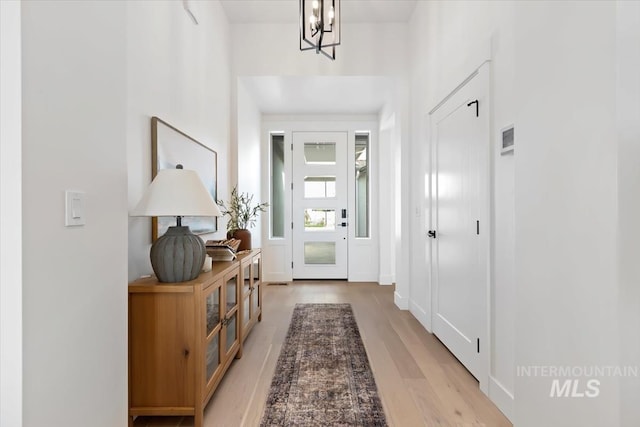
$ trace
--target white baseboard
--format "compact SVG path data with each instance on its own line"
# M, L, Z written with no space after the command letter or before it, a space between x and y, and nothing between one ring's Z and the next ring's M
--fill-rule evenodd
M393 275L380 275L379 280L379 284L384 285L391 285L394 283L394 279Z
M351 282L377 282L377 278L375 274L365 273L355 273L357 274L349 275L348 281Z
M292 281L292 279L291 274L273 273L269 274L264 274L263 281L263 282L267 283L282 282L288 282Z
M494 377L490 376L489 379L489 393L488 395L490 399L511 422L513 422L514 406L514 397L502 384L497 381Z
M407 298L405 298L400 295L396 292L394 292L394 302L397 307L402 310L407 310L409 309L408 302Z
M426 330L430 333L432 332L431 329L430 319L427 312L421 307L417 304L411 300L409 310L412 314Z

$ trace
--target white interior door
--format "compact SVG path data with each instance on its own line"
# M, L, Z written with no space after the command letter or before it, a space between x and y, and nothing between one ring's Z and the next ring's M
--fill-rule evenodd
M477 75L441 106L432 116L432 158L433 182L432 193L433 209L432 226L436 236L432 235L433 285L432 312L433 331L438 337L482 384L488 372L487 360L487 277L489 224L488 219L488 171L487 167L488 151L488 84L486 75Z
M348 275L347 247L348 243L347 192L347 132L293 132L293 155L292 220L293 279L346 279Z

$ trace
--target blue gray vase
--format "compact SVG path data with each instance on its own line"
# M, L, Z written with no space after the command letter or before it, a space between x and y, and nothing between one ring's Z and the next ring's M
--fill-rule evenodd
M170 283L187 281L195 279L201 272L206 254L205 244L199 236L192 234L188 226L175 226L169 228L165 234L157 240L152 246L150 254L151 262L153 269L159 281Z

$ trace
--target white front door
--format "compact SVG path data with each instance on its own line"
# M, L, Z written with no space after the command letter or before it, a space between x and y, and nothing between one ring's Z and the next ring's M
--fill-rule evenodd
M347 132L293 132L293 182L292 193L293 279L346 279L348 274L347 246L348 242L347 187Z
M432 298L433 330L435 334L482 384L487 374L486 358L487 350L487 278L489 222L487 213L488 199L488 113L487 70L486 74L477 75L440 107L432 116L433 169L432 206L432 254L433 294Z

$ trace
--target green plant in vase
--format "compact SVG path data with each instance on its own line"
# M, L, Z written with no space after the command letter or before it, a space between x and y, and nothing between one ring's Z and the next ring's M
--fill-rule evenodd
M265 212L269 203L253 203L254 196L247 193L239 193L236 186L231 191L231 197L228 203L221 201L217 201L222 214L228 217L227 226L227 238L233 237L241 241L238 251L248 250L251 249L251 233L249 229L255 226L255 223L260 212Z

